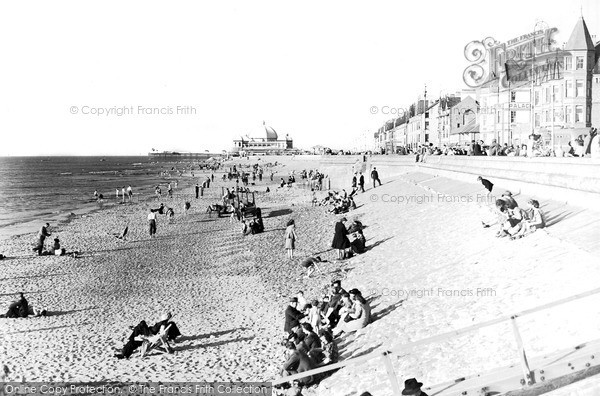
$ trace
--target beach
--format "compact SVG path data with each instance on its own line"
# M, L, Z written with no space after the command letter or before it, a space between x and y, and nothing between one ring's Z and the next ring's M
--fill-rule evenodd
M6 306L22 290L33 306L48 309L49 317L21 319L0 319L0 354L11 371L9 380L100 381L266 381L277 378L284 356L280 343L283 333L284 312L288 299L302 289L307 299L320 298L331 281L340 278L345 289L359 288L370 301L374 321L362 330L338 340L342 358L355 357L460 328L591 289L600 274L594 255L543 230L518 241L494 238L495 229L481 229L481 206L476 202L450 202L446 200L390 202L389 196L421 197L435 193L411 182L407 176L382 177L383 185L357 196L357 209L345 215L349 220L358 219L364 223L369 251L346 261L325 263L325 273L305 280L299 260L313 254L332 261L335 253L330 249L334 222L341 217L327 213L327 207L310 207L311 191L296 187L279 189L267 180L254 186L257 204L263 209L265 233L243 237L238 223L204 213L208 205L218 202L222 186L231 187L231 182L216 182L197 200L189 188L176 191L175 198L161 200L177 212L173 221L159 214L157 238L150 239L147 230L147 207L158 207L158 201L120 205L75 218L50 230L68 251L79 250L83 257L32 256L31 248L35 235L16 236L4 242L3 250L9 258L0 262L1 305ZM514 362L517 357L511 327L505 324L444 342L424 346L393 360L399 378L415 377L429 385ZM590 310L600 299L591 298L523 319L521 327L530 354L536 355L593 339L600 322L598 310ZM136 353L127 361L112 357L130 335L128 327L144 320L153 325L163 312L171 312L184 337L175 344L173 355L154 353L142 359ZM347 395L369 390L378 395L391 394L384 367L378 359L340 370L309 392L321 395ZM296 221L298 241L294 260L286 259L283 235L288 219ZM277 169L278 174L317 166L316 162L302 162L287 158ZM126 243L114 237L128 224L130 238ZM184 215L184 201L190 201L193 207Z
M219 201L221 190L218 180L212 188L204 190L204 196L196 200L190 192L177 191L173 200L162 199L166 206L176 208L174 222L159 214L157 238L151 240L147 233L147 207L158 207L158 201L142 204L126 204L74 218L70 222L51 229L53 239L57 234L66 250L82 252L80 258L46 256L34 257L30 249L36 237L30 234L11 238L4 245L4 254L9 258L1 262L2 305L6 306L22 290L33 307L45 307L50 313L48 317L21 319L2 319L2 342L0 352L14 375L13 379L40 380L121 380L125 381L156 380L266 380L276 378L281 352L277 344L283 333L282 311L288 295L306 286L307 294L316 293L320 285L303 285L299 263L286 261L282 232L288 219L295 217L301 235L298 256L309 254L322 247L320 238L308 238L309 233L327 239L332 220L318 214L319 209L306 206L310 194L305 191L274 190L271 194L257 193L267 229L263 234L243 237L239 223L204 213L208 205ZM141 319L153 324L163 312L171 312L184 337L175 345L175 355L152 355L143 359L118 360L112 356L123 345L130 332L127 326L136 325ZM113 237L129 224L128 242ZM184 201L191 201L190 213L183 214Z

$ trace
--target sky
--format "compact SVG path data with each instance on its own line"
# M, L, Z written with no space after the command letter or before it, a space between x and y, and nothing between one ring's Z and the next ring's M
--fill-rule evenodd
M463 54L466 43L490 37L502 42L533 31L538 20L558 29L557 42L566 41L582 12L595 43L600 39L600 1L511 0L497 1L468 0L415 2L393 1L225 1L221 2L179 1L42 1L0 2L0 155L144 155L152 149L218 152L232 148L232 139L246 134L259 134L264 120L282 136L290 134L296 147L307 148L317 145L348 149L360 133L375 131L395 114L389 109L406 108L422 94L426 83L429 98L466 89L461 75L468 64Z

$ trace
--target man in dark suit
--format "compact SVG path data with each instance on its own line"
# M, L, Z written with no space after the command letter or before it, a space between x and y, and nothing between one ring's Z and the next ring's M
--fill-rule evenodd
M376 182L378 182L381 187L381 182L378 175L378 170L377 172L376 167L374 167L371 173L371 177L373 181L373 188L377 187L376 186Z
M364 176L361 171L360 173L359 182L359 184L361 192L365 193L364 186L365 183Z
M285 319L284 330L287 334L291 333L293 328L299 326L301 320L305 315L296 309L298 301L296 297L291 297L289 304L285 311Z
M304 372L316 368L316 364L310 358L307 354L301 351L297 350L294 343L290 341L286 345L287 351L287 359L282 368L281 375L284 377ZM311 385L314 379L313 376L309 376L297 380L300 385Z

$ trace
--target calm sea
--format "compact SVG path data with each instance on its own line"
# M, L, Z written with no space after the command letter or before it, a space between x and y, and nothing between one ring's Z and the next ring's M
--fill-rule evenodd
M95 190L104 195L105 204L117 203L115 190L130 185L138 199L145 199L153 194L153 186L161 183L163 192L166 192L166 183L178 179L173 167L182 171L190 169L191 163L158 162L145 156L143 157L0 157L0 239L38 230L45 221L52 223L67 220L71 213L80 214L100 208L93 195ZM172 176L161 174L161 172L170 172Z

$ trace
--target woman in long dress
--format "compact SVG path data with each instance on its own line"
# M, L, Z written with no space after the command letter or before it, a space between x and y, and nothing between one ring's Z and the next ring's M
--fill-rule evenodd
M287 255L289 259L293 259L293 252L295 248L295 242L297 238L295 231L295 223L292 218L287 224L285 235L285 247L287 251Z
M345 251L350 247L350 242L347 236L348 232L344 223L344 222L348 220L344 217L338 221L335 225L335 231L334 236L331 247L337 250L338 255L338 259L344 259L345 255Z

